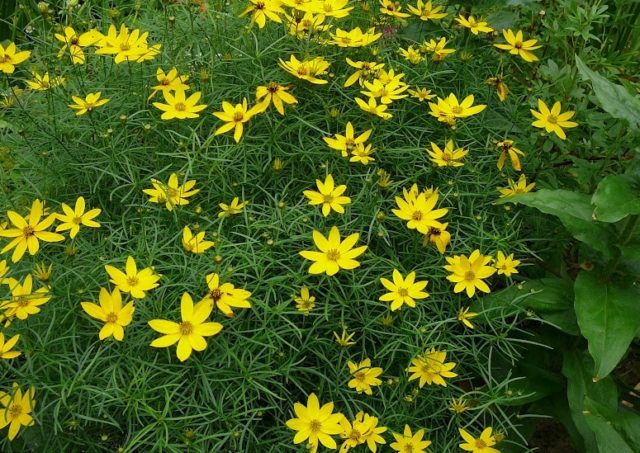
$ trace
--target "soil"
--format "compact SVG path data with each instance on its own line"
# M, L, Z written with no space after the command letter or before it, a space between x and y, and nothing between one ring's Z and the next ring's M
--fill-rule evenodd
M571 444L569 434L561 423L550 419L541 420L536 427L529 443L529 447L536 448L536 453L578 453Z

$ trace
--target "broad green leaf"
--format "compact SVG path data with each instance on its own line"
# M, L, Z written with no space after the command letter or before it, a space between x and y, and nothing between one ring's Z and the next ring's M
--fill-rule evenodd
M575 283L575 308L579 327L582 334L588 341L588 349L595 362L594 379L600 379L608 375L615 367L624 355L640 326L640 291L631 284L619 284L601 280L596 272L590 272L580 271Z
M610 258L613 254L612 242L615 237L615 231L612 226L596 222L592 217L592 208L589 195L560 189L556 190L542 189L538 191L520 194L503 198L495 203L500 204L514 202L535 208L544 213L556 216L572 235L576 239L601 252L606 258Z
M591 81L596 97L600 104L601 108L615 118L627 120L632 128L636 128L640 127L640 99L634 96L623 86L612 83L597 73L591 70L576 55L576 64L578 69L582 76Z
M593 430L600 453L632 453L637 452L640 445L633 445L631 439L637 436L637 432L632 431L640 429L640 416L629 413L613 411L586 396L584 403L584 409L585 419L589 427ZM631 428L632 432L628 433L623 430L623 426ZM632 436L630 440L628 434ZM625 425L620 424L624 421Z
M599 184L592 198L591 203L596 206L593 215L598 221L607 222L616 222L630 215L636 214L640 214L640 191L638 186L629 175L610 175L603 179Z

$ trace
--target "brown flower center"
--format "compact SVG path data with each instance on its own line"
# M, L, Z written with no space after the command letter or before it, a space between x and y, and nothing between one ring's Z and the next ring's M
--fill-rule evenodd
M334 197L330 194L326 195L323 195L323 203L327 203L329 204L333 203L334 199Z
M242 112L235 112L233 116L233 121L236 122L241 122L244 118L244 113Z
M423 216L423 215L422 211L414 211L412 215L412 220L418 221L422 220Z
M278 91L280 87L277 83L273 82L272 82L267 85L267 91L273 94L274 93L278 92Z
M186 111L186 106L184 103L180 102L179 102L175 104L174 107L176 111L182 111L180 112Z
M408 296L408 289L406 288L398 288L397 290L397 294L402 297L404 297Z
M337 261L339 260L341 255L339 251L336 249L331 249L326 252L326 256L328 260L333 261Z
M221 298L223 294L221 290L216 288L216 289L211 290L209 293L209 297L215 302L219 301Z
M478 449L483 449L487 447L487 445L485 441L481 439L476 439L475 442L475 447Z
M23 233L24 237L27 238L28 238L34 235L35 233L35 231L33 227L29 225L25 227L24 226Z
M77 216L72 219L72 223L77 224L75 225L80 225L82 222L82 217L77 217Z
M15 405L10 406L8 410L9 419L11 420L21 415L23 411L22 406L18 404L13 404Z
M316 419L312 419L309 423L309 429L311 432L312 433L317 433L321 431L322 425L320 421Z
M474 281L476 278L475 273L472 271L466 271L464 275L464 279L467 281Z
M16 304L20 307L25 307L29 305L29 299L23 296L17 299Z
M452 113L457 114L463 113L462 112L463 110L461 106L454 106L452 109Z
M128 42L127 44L126 42L120 44L120 50L124 52L124 51L128 51L132 48L131 47Z
M106 322L109 323L113 323L117 322L118 318L118 316L116 313L112 312L110 312L106 317Z
M192 324L188 321L185 321L179 324L179 330L181 335L190 335L192 334L194 329Z
M364 382L366 378L366 375L364 371L359 371L354 374L354 378L359 381L362 382Z
M136 276L132 276L127 279L127 284L132 287L136 286L139 284L139 280Z
M547 117L547 121L551 124L557 124L558 120L557 116L552 114L551 114Z

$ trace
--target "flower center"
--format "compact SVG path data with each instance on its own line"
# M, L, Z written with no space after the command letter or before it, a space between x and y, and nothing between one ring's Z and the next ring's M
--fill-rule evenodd
M191 335L193 332L193 326L189 321L185 321L181 323L180 322L179 328L180 334L186 336Z
M359 371L354 374L354 378L359 381L362 382L364 382L366 378L366 376L365 372L361 371Z
M34 235L35 231L33 227L29 225L25 227L24 226L23 233L24 237L27 238L28 238Z
M523 43L519 41L517 41L514 43L514 47L517 49L522 49L523 45Z
M77 217L77 216L72 219L72 223L77 224L75 225L80 225L82 222L82 217Z
M220 289L214 289L209 292L209 297L215 302L219 301L223 295Z
M475 442L475 447L478 449L483 449L487 447L487 445L485 441L481 439L476 439Z
M312 419L309 423L309 429L311 432L312 433L317 433L321 431L322 425L320 421L316 419Z
M125 51L127 51L131 49L131 46L127 43L125 42L120 44L120 50L124 52Z
M73 45L78 45L79 41L79 38L77 36L73 36L70 40L70 43Z
M106 322L109 323L116 323L117 319L118 321L118 316L116 313L112 312L110 312L106 317Z
M475 273L472 271L466 271L464 275L464 279L467 281L474 281L476 278Z
M429 231L429 235L438 237L439 236L441 235L441 230L436 228L431 227Z
M557 124L558 120L557 116L555 115L550 114L547 118L547 121L551 124Z
M275 93L279 90L280 86L276 83L274 82L270 82L267 87L267 91L268 91L273 94L274 93Z
M408 289L402 287L397 289L397 294L402 297L406 297L408 294Z
M186 111L186 106L184 103L180 102L179 102L175 104L174 107L176 111Z
M452 108L452 112L455 114L459 114L462 113L463 110L461 106L455 106Z
M171 81L167 78L165 78L161 81L161 85L166 86L170 85Z
M412 220L418 221L422 220L423 216L423 215L422 211L414 211L412 215Z
M16 302L16 304L20 307L25 307L29 305L29 299L25 297L20 297Z
M349 439L355 441L360 441L361 435L361 434L358 430L354 429L353 429L350 434Z
M409 444L406 444L404 447L404 453L412 453L414 452L413 445Z
M257 2L255 5L255 9L258 10L264 10L266 7L264 3L262 2Z
M323 195L323 203L331 204L334 200L334 197L330 194L326 194L328 195Z
M132 276L127 279L127 284L132 287L134 287L138 285L139 284L139 280L136 276Z
M8 411L9 415L8 419L13 419L21 415L23 411L22 406L18 404L11 405Z
M333 261L337 261L339 260L341 255L339 251L336 249L331 249L326 252L326 256L328 260Z
M235 112L233 117L233 121L236 122L241 122L244 118L244 113L242 112Z

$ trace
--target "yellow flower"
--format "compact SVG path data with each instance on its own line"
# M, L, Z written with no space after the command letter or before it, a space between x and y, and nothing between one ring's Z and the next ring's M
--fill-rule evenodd
M428 41L424 41L420 48L421 51L427 53L432 53L432 60L437 61L442 61L449 55L457 51L454 49L446 48L447 43L447 39L441 36L437 42L435 39L431 39Z
M295 298L294 301L295 301L297 310L307 315L315 306L315 302L316 298L310 295L309 288L303 285L300 290L300 296Z
M303 251L299 252L301 256L313 262L309 269L309 274L318 274L325 273L329 276L333 276L341 269L345 269L349 270L360 266L359 262L354 259L365 252L367 246L354 247L360 237L360 233L353 233L341 241L340 233L337 227L333 225L327 238L320 231L313 230L313 239L315 244L319 251Z
M29 51L20 51L19 52L14 42L10 42L6 48L0 43L0 72L8 74L12 74L15 70L15 66L23 62L28 59L32 52Z
M469 117L483 111L487 106L483 104L473 105L474 101L474 96L470 95L466 97L460 103L454 93L451 93L446 99L437 98L437 103L428 103L431 111L430 114L435 117L440 121L450 124L452 121L455 125L455 120Z
M249 0L250 4L240 15L239 17L243 17L251 12L251 23L257 23L259 28L262 29L266 24L266 20L269 19L280 24L282 21L279 15L285 13L281 6L280 0Z
M326 74L330 64L322 57L316 57L311 59L299 61L294 55L291 55L288 62L281 59L279 59L279 65L288 72L296 77L314 84L327 84L329 81L317 77Z
M468 150L461 148L454 149L454 145L453 140L450 139L446 144L443 151L436 143L431 142L432 151L427 151L431 159L430 160L439 167L449 166L456 167L460 167L464 165L461 161L468 153Z
M316 180L318 191L306 190L302 193L309 199L309 204L313 206L322 205L322 210L323 216L327 217L332 210L342 215L345 211L343 205L351 203L351 198L342 195L348 187L345 185L335 185L332 175L327 175L324 182L320 180Z
M381 13L387 15L397 18L406 18L410 16L410 14L401 12L402 7L399 2L395 2L391 0L379 0L380 6L381 4L380 11Z
M500 101L503 102L505 101L509 93L509 89L505 82L503 76L498 76L489 78L484 82L488 85L493 86L496 88L497 95Z
M303 6L304 10L320 14L327 17L333 17L337 19L347 17L350 13L353 7L347 7L349 0L318 0L308 2L307 6Z
M264 111L269 105L273 104L278 112L282 115L284 115L284 104L292 105L299 103L294 96L287 92L289 88L275 82L271 82L265 86L258 86L256 90L256 101L262 100L260 104L259 110Z
M172 211L174 206L181 206L189 204L189 198L198 193L201 189L194 189L197 182L196 180L187 180L180 186L177 173L172 173L169 178L166 184L155 179L151 179L153 189L144 189L143 192L151 197L149 201L153 203L164 203L167 210Z
M532 109L529 110L537 121L532 122L533 127L544 128L547 133L555 133L560 139L564 140L567 138L563 128L573 128L578 126L578 123L569 120L575 115L575 111L567 111L563 113L561 111L561 104L559 101L555 102L550 111L549 109L544 101L539 98L538 103L539 112Z
M94 93L88 93L84 99L78 96L71 96L74 103L68 106L76 111L76 116L82 115L92 111L96 108L106 104L110 100L104 98L100 100L101 92L96 92Z
M226 283L220 284L220 276L216 273L211 273L206 276L206 283L208 287L208 292L201 301L211 304L212 308L218 308L226 317L234 317L233 308L252 308L249 299L253 293L241 288L237 288L231 283Z
M229 131L234 130L234 139L237 144L243 135L244 127L244 123L248 122L254 115L264 110L260 104L248 109L247 99L243 97L243 102L234 106L230 103L226 101L223 101L222 106L222 111L213 112L213 115L226 123L214 131L214 136L220 135Z
M501 193L500 198L503 198L518 194L527 193L531 191L535 188L536 184L535 182L527 184L527 180L525 175L521 174L516 184L512 179L508 179L508 187L499 187L498 190Z
M0 231L0 237L14 238L0 251L1 254L13 249L12 262L18 262L22 257L27 249L32 256L37 253L40 247L39 240L46 242L56 242L63 241L65 237L60 234L46 231L52 225L56 218L54 214L48 215L42 221L41 219L44 213L43 203L37 199L33 201L30 212L27 218L23 217L16 212L12 211L7 211L7 216L15 228L8 228Z
M357 144L366 142L369 138L372 132L371 128L356 137L352 122L347 122L346 127L345 135L335 134L335 138L323 137L323 140L327 143L330 148L340 151L342 153L342 157L347 157Z
M451 371L457 365L453 362L445 363L447 352L436 350L433 348L419 355L411 360L411 365L407 371L411 373L409 381L419 379L419 387L422 388L425 384L430 385L438 385L446 387L447 385L445 378L452 378L458 375Z
M0 359L9 360L20 356L21 352L13 350L19 339L21 335L15 335L9 339L5 343L5 338L4 334L0 332Z
M398 100L407 97L407 94L402 94L408 89L408 85L397 78L394 79L385 83L378 78L372 82L365 81L364 86L370 91L361 91L362 94L374 98L380 98L380 102L385 105L390 104L395 100Z
M79 35L75 31L72 27L64 27L63 34L57 33L54 35L56 39L64 44L58 54L58 58L60 58L64 55L66 50L68 49L72 63L81 65L85 63L85 55L82 48L93 45L104 39L104 35L97 30L93 29Z
M327 403L320 407L319 401L315 393L311 393L308 398L306 407L297 401L294 405L294 410L296 418L290 419L286 422L286 426L296 432L293 441L295 445L307 440L314 450L321 444L327 448L334 449L338 446L332 437L342 432L340 422L344 415L340 413L333 413L334 404L331 402Z
M103 322L104 324L99 333L99 339L104 340L112 335L116 341L122 341L124 337L124 328L131 323L135 309L133 302L129 302L123 308L121 294L119 288L114 288L113 292L110 294L106 288L100 288L99 299L99 305L91 302L81 302L82 309L91 317Z
M242 201L241 203L239 197L234 197L230 204L220 203L219 206L222 211L218 215L219 218L226 218L241 213L244 208L248 205L248 201Z
M349 47L353 48L366 46L378 40L382 35L382 33L375 33L375 29L372 28L363 33L359 26L355 28L349 31L338 28L337 27L334 33L329 33L332 39L328 41L328 44L336 45L345 48Z
M509 51L510 54L514 55L518 55L527 62L532 62L540 60L532 51L540 48L543 46L536 46L537 40L533 39L524 41L523 34L520 30L514 35L513 31L510 29L503 30L503 35L508 44L494 44L494 46L500 49Z
M45 91L55 87L63 84L65 80L63 76L58 76L50 78L48 71L41 75L36 72L31 72L35 80L27 80L26 82L29 87L30 88L37 91Z
M451 240L451 235L446 229L449 223L442 223L442 228L430 227L428 231L425 235L423 239L423 245L426 246L430 244L434 244L438 250L440 254L444 254L448 245Z
M33 275L40 280L44 282L48 281L51 277L53 269L53 266L50 262L48 265L43 262L38 262L34 268ZM0 271L0 276L2 274Z
M420 233L425 234L429 233L429 228L434 227L440 229L444 229L443 224L437 220L449 213L447 208L434 209L437 203L439 196L437 192L422 192L416 195L413 192L404 190L404 198L396 196L395 199L398 209L393 209L392 212L401 219L407 221L407 227L410 229L417 229Z
M205 337L213 336L219 333L223 328L222 324L215 322L205 322L211 313L213 306L207 301L202 301L194 305L191 296L186 292L182 294L181 303L181 322L175 322L167 320L158 319L154 319L148 322L149 326L154 330L164 335L152 341L150 345L157 348L169 347L177 342L177 357L182 362L186 361L191 355L193 350L200 352L206 349L207 345Z
M181 119L191 119L199 117L199 113L208 106L205 104L197 104L201 97L201 92L197 91L186 97L185 90L179 89L172 93L167 90L162 91L165 103L155 102L152 105L162 111L161 120Z
M150 99L159 91L165 92L178 91L185 91L189 89L189 85L185 83L190 79L188 75L179 76L177 69L174 67L166 73L159 66L156 71L156 78L158 82L158 85L152 87L153 92L151 94L148 99Z
M416 6L408 6L409 11L424 21L433 20L438 20L443 18L447 16L447 12L441 12L445 10L443 6L433 6L431 1L423 2L423 0L417 0Z
M478 35L479 32L488 33L492 32L495 30L489 26L487 22L481 19L477 19L471 15L466 19L461 13L458 18L454 20L464 27L469 29L474 35Z
M462 428L459 428L459 432L465 442L460 444L459 447L463 450L475 453L500 453L500 451L492 447L496 444L496 440L492 435L492 428L490 427L483 430L479 438L475 438Z
M97 47L96 54L115 55L114 63L119 64L125 61L130 61L140 63L147 60L153 59L160 51L160 43L149 47L147 43L149 32L140 33L140 30L136 29L130 31L123 23L118 32L114 25L111 25L107 34L102 37L96 44Z
M199 232L194 235L190 228L186 225L183 229L182 244L185 251L195 254L201 254L215 245L214 241L208 241L204 239L205 235L204 231Z
M384 67L384 63L360 61L354 61L347 57L346 61L348 65L356 69L356 71L348 77L343 86L348 87L354 85L357 81L362 86L364 81L374 78L378 72L380 70Z
M478 314L478 313L473 312L469 312L470 308L471 307L466 307L465 309L461 308L458 312L457 316L457 320L467 327L471 329L474 329L474 325L469 321L479 315Z
M410 272L405 279L398 270L394 269L392 276L393 282L385 278L380 278L380 282L389 292L379 297L379 301L391 302L391 311L395 311L399 309L405 304L410 307L416 308L415 300L420 300L429 297L429 293L423 290L427 287L428 281L415 281L416 272Z
M432 99L432 98L436 97L436 95L432 93L430 89L422 88L417 88L414 90L408 90L408 93L413 97L417 99L421 102Z
M355 389L359 393L363 392L367 395L372 395L372 387L381 386L382 382L378 377L383 373L383 369L379 367L372 367L370 358L366 358L362 362L356 363L349 361L347 362L350 374L354 377L348 383L348 387Z
M504 275L509 278L512 274L518 273L517 267L522 261L514 259L514 254L505 255L502 251L498 251L497 254L496 261L494 265L497 271L497 275Z
M346 328L343 328L341 334L342 335L338 335L336 331L333 332L335 339L336 342L342 347L348 347L355 344L357 343L355 341L351 341L355 335L355 332L349 333L348 332Z
M33 292L33 284L32 277L29 273L25 278L23 283L14 282L11 286L11 299L1 302L0 309L4 311L4 317L9 320L15 317L21 320L25 320L30 316L40 312L40 306L46 303L51 299L48 288L42 287Z
M521 171L521 164L519 156L525 156L524 152L514 146L514 141L512 140L506 139L499 142L495 145L501 153L497 162L497 167L499 170L503 170L507 155L511 162L513 169L517 171Z
M295 15L293 17L285 13L285 17L287 21L289 30L289 34L295 36L299 39L306 39L313 33L317 33L322 32L331 28L327 25L323 25L326 16L307 11L302 17Z
M396 442L390 444L390 447L395 451L401 453L409 452L414 453L426 453L428 448L432 442L423 438L425 434L425 429L420 429L413 434L409 425L405 425L403 434L396 433L392 433Z
M17 383L13 383L13 394L8 394L4 392L0 391L0 428L1 429L9 425L7 437L11 441L15 438L22 426L32 426L36 423L31 415L36 403L34 399L35 393L35 389L32 385L28 391L23 394Z
M371 144L365 145L359 142L352 151L351 156L349 160L351 162L359 162L366 166L369 162L376 161L372 156L374 150Z
M416 65L423 61L424 58L418 50L414 49L411 44L407 49L400 48L399 51L404 58L412 64Z
M146 291L153 289L159 286L158 281L160 277L154 273L153 268L145 268L138 271L136 263L132 256L128 256L126 263L124 272L110 265L105 265L105 270L111 278L110 282L117 286L123 293L130 293L133 298L141 299L146 296Z
M99 228L100 224L93 219L101 213L101 209L97 208L85 212L85 201L82 196L77 198L74 209L64 203L61 204L63 214L56 214L58 220L63 223L57 226L56 231L58 232L70 230L69 236L73 239L78 234L81 225L94 228Z
M359 107L366 112L380 117L386 120L392 118L392 114L387 112L386 111L389 106L382 104L378 105L375 97L369 97L367 102L357 97L356 96L355 100Z
M379 170L375 173L378 175L378 186L383 189L389 188L392 182L391 178L391 174L386 171L383 169L377 169Z
M468 407L468 404L466 400L465 401L462 397L457 399L453 398L451 400L450 407L449 409L453 412L457 413L458 414L462 413L466 411Z
M448 264L443 267L451 273L447 278L450 282L455 283L454 289L454 293L458 293L465 291L469 298L473 297L477 289L485 293L489 293L491 288L483 281L496 272L495 268L489 265L493 257L482 255L479 250L474 250L470 256L462 255L457 255L453 257L446 257Z

